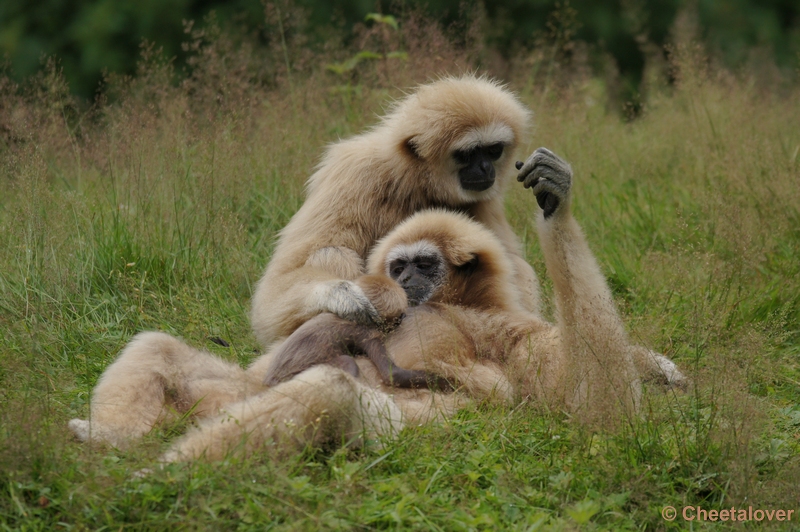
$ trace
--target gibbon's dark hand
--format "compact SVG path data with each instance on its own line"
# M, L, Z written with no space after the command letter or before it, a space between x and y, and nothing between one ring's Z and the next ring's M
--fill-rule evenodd
M570 165L565 161L546 148L540 147L524 162L517 161L515 166L520 171L517 178L518 182L523 182L525 188L532 188L538 204L544 210L544 218L547 219L554 214L561 204L568 199L572 180L572 170Z

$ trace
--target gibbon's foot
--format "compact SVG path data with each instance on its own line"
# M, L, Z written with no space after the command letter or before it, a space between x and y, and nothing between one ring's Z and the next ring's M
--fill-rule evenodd
M565 161L546 148L541 147L535 150L533 154L524 162L518 161L515 166L520 171L517 178L518 182L523 182L525 188L531 188L537 200L538 205L543 209L545 220L553 215L562 203L568 199L571 187L572 177L572 170L570 165Z
M630 350L630 354L640 376L642 381L645 383L656 385L668 389L677 389L685 392L689 387L691 383L689 378L685 376L674 362L664 355L649 349L642 346L631 346Z
M90 424L88 420L85 420L76 418L69 421L68 424L69 428L80 442L87 442L91 439L90 430Z
M356 284L350 281L330 281L317 284L308 297L308 307L313 308L319 308L336 315L345 320L364 325L383 327L385 324L379 313L361 288Z

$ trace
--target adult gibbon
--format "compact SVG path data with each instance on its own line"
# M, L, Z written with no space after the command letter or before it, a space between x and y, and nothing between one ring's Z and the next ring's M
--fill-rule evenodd
M251 322L256 337L264 347L288 335L317 314L327 311L349 321L380 326L385 318L354 281L364 273L366 255L376 242L411 214L424 209L439 208L462 212L491 229L509 255L513 270L514 295L528 311L539 312L538 282L532 268L522 257L521 248L504 215L503 195L513 159L512 154L527 130L530 112L508 91L498 83L483 77L468 75L456 78L448 77L422 86L399 102L369 131L330 146L315 173L308 180L306 201L282 231L270 263L256 287L252 301Z

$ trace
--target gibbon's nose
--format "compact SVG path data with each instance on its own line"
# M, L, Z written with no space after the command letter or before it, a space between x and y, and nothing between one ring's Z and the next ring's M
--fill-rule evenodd
M396 279L395 279L397 283L404 287L408 284L409 279L414 275L415 269L412 265L408 265Z
M426 301L429 297L429 293L427 285L417 283L413 283L409 286L405 286L403 287L408 299L409 306L414 307Z
M480 168L484 174L488 177L493 177L494 172L494 168L492 162L488 160L483 160L480 164Z

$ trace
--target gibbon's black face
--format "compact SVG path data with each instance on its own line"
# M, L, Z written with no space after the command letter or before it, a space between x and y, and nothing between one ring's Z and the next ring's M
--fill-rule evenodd
M387 266L389 276L399 284L405 292L410 306L417 306L429 300L443 284L447 271L442 257L438 250L430 244L425 243L417 246L413 249L403 246L390 255Z
M459 167L459 179L462 189L479 192L487 190L494 184L495 178L494 162L498 160L502 155L505 147L503 143L499 142L487 145L481 145L468 150L457 150L452 154Z

